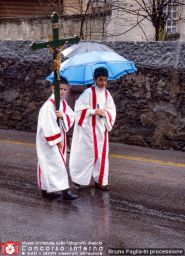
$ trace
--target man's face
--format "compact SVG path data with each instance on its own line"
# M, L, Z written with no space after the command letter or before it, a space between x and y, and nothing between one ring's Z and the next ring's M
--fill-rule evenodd
M68 87L67 84L60 83L60 98L64 98L67 92ZM52 86L52 90L54 93L54 86Z
M102 89L106 87L107 83L107 77L105 76L99 76L95 81L97 86Z

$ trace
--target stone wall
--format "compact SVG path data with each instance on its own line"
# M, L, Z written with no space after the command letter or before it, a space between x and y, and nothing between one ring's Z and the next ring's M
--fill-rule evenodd
M162 42L156 43L120 43L108 44L113 47L122 55L135 61L139 71L133 75L126 76L110 85L110 89L117 104L118 112L117 122L112 133L112 139L115 141L121 141L125 143L160 148L178 149L185 150L185 63L185 44L174 42Z
M137 74L127 75L116 81L109 83L109 88L114 98L117 108L117 120L111 135L111 141L167 149L185 150L185 48L185 44L174 42L153 42L149 43L139 42L135 43L123 42L107 43L123 56L136 62L138 69ZM40 50L32 53L29 49L29 41L20 42L0 41L0 48L0 128L9 129L16 129L30 131L35 131L37 119L38 111L40 107L50 94L50 89L49 84L43 79L50 73L51 67L51 57L47 50Z
M30 42L21 42L1 41L0 44L0 119L1 117L0 127L7 129L14 129L32 131L36 131L36 126L38 110L49 94L50 86L44 79L51 69L51 57L47 50L41 50L36 53L29 50L29 46Z

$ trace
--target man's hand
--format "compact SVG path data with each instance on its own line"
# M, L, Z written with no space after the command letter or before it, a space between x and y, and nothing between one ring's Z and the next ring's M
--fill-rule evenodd
M57 118L62 118L63 117L63 113L60 111L55 111Z
M95 111L95 115L98 115L104 117L105 115L105 111L101 109L96 109Z
M57 146L59 150L62 150L62 143L60 142L56 144L58 145Z

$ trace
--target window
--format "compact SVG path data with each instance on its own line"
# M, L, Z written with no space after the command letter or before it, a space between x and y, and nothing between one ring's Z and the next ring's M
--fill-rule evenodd
M167 22L166 23L166 27L167 35L172 35L177 33L177 20L176 22L177 16L177 6L173 5L175 6L171 6L169 11L168 8L165 10L165 12L168 16Z
M93 12L102 13L111 13L112 9L112 0L93 0L92 2L92 6Z

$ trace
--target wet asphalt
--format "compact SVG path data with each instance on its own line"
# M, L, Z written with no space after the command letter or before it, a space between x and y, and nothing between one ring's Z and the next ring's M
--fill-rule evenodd
M161 150L111 143L110 150L110 192L103 192L95 189L92 181L90 186L79 191L79 198L72 202L66 202L61 199L57 200L48 200L42 197L37 187L36 172L36 164L37 160L35 146L35 133L0 130L0 215L1 229L0 238L1 242L14 241L19 241L24 248L20 247L20 255L63 255L55 254L51 250L46 254L34 254L28 243L44 242L65 243L66 255L72 255L73 246L70 250L69 243L78 245L74 255L81 255L82 244L88 244L88 251L91 252L90 246L94 243L104 256L109 255L109 248L118 248L122 249L131 248L169 248L181 248L185 250L185 152ZM76 191L72 183L71 188Z

